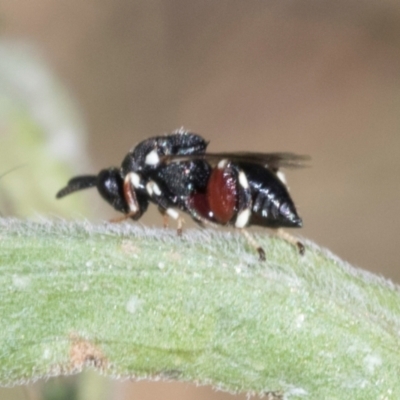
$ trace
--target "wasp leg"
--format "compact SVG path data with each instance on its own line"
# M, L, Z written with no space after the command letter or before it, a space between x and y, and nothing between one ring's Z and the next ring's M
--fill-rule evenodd
M123 192L124 196L129 208L129 213L128 211L127 215L134 216L139 210L139 206L136 195L135 189L132 184L132 179L133 173L128 173L124 179L123 188Z
M183 225L185 222L184 218L181 216L179 216L177 220L177 232L178 236L182 236L183 229Z
M164 215L164 228L169 217L177 221L177 232L178 236L182 236L183 226L185 222L182 216L174 208L170 207L169 203L165 201L164 197L162 196L162 192L160 188L155 181L149 181L146 185L146 190L148 194L151 198L158 206L159 211Z
M197 223L202 227L209 227L218 228L221 226L220 225L201 216L194 210L190 208L188 208L188 211L193 219Z
M163 228L168 228L169 224L169 217L170 217L177 221L177 232L178 236L182 236L183 229L183 225L185 222L184 218L178 213L175 209L171 208L164 209L163 207L159 206L158 208L163 217Z
M183 225L185 222L184 218L179 214L179 212L172 208L167 208L165 211L165 213L167 218L170 217L173 219L177 221L177 234L178 236L182 236L183 229Z
M139 211L139 206L134 188L132 188L131 183L131 174L127 174L124 180L123 185L123 191L124 197L127 203L129 208L129 212L120 217L117 217L110 220L110 222L115 223L119 223L128 219L135 217Z
M165 208L158 206L158 210L162 216L163 218L163 228L165 229L169 227L169 217L166 212Z
M119 223L131 218L135 216L136 214L136 212L130 212L132 213L125 214L122 216L117 217L110 219L110 221L108 222L115 223Z
M276 235L289 243L297 247L298 251L300 255L304 255L305 253L305 247L303 243L297 238L284 230L282 228L278 228L275 232Z
M240 231L245 237L250 245L258 252L260 261L265 261L266 259L266 255L264 250L255 239L248 231L244 229L240 229Z
M245 236L249 244L258 252L260 261L265 261L266 259L265 251L258 243L246 230L242 228L236 227L236 229L239 229L241 233ZM210 226L215 228L219 228L219 225L203 217L195 210L187 205L188 212L190 213L194 220L202 226L207 227L205 226Z

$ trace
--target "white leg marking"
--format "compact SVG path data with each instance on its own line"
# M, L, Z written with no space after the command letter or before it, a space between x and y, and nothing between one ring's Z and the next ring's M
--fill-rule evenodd
M160 158L159 157L156 149L155 149L148 153L145 159L145 164L150 165L156 165L160 162Z
M166 214L167 214L172 218L176 220L179 218L179 213L175 210L171 208L169 208L166 210Z
M223 169L227 166L228 162L228 160L226 159L222 159L224 160L219 161L217 165L218 169Z
M162 193L158 185L153 181L149 181L146 185L146 189L149 195L152 196L153 196L154 193L156 196L160 196Z
M242 228L246 226L250 218L251 214L251 210L249 209L244 209L246 210L242 210L238 215L235 222L235 227L240 228Z
M287 185L287 182L285 174L281 171L277 171L277 173L276 174L280 181L285 185Z
M139 207L137 202L136 193L132 188L131 185L131 175L130 173L125 176L123 186L123 190L125 199L129 207L130 213L128 214L133 214L137 213L138 210L139 212Z
M137 210L138 212L138 208L136 204L137 203L132 203L131 205L130 203L130 212L136 214Z
M153 184L152 188L154 193L156 196L160 196L162 193L158 185L154 182L152 182Z
M136 173L134 172L132 172L128 174L130 182L131 182L134 188L139 188L140 186L141 177Z
M146 185L146 189L149 195L152 196L153 194L153 189L152 182L148 182Z
M247 178L244 172L242 171L240 171L238 176L240 185L245 189L248 189L249 185Z

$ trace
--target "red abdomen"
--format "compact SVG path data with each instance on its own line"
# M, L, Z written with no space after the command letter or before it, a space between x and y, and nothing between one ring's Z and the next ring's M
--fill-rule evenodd
M215 168L211 174L208 182L207 191L207 197L210 209L213 213L215 218L219 223L224 224L228 223L233 217L236 211L237 205L237 192L236 177L232 169L228 167L222 168Z

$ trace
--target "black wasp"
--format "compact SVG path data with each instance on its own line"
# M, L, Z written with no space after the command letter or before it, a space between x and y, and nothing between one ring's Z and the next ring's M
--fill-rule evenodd
M298 216L295 206L281 177L280 167L299 167L307 157L288 153L205 153L208 143L199 135L184 130L180 130L168 135L155 137L143 141L133 148L124 159L120 168L113 167L100 171L98 175L85 175L72 178L64 188L58 192L57 199L75 191L96 186L102 197L118 211L122 212L126 218L139 219L146 210L150 201L157 205L161 213L178 221L178 234L182 229L182 219L177 209L189 214L196 222L203 224L231 225L243 230L250 242L257 248L261 259L265 259L264 250L242 229L247 226L254 225L272 228L291 227L302 227L302 219ZM278 234L296 245L302 255L305 251L302 243L285 232L278 230Z

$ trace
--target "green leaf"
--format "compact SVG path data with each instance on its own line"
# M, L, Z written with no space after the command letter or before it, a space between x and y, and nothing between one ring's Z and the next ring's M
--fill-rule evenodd
M174 379L212 385L231 391L266 393L274 392L276 397L320 399L379 399L400 397L398 334L400 330L400 295L397 287L389 281L352 267L307 241L305 257L299 256L293 247L279 239L258 234L257 239L266 248L267 262L259 262L256 254L239 234L207 230L186 231L183 238L177 238L175 231L147 229L127 224L95 225L63 221L38 223L3 218L0 222L0 281L2 329L0 333L0 383L8 385L49 376L79 372L86 366L92 366L104 374L115 377L137 377Z

